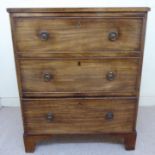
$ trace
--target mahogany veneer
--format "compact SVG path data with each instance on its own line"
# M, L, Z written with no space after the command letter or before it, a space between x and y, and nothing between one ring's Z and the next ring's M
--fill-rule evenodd
M12 8L7 10L10 14L16 67L24 128L24 140L26 152L33 152L38 142L49 138L53 135L72 134L107 134L117 136L123 138L125 147L128 151L135 148L136 136L136 122L139 94L145 35L146 23L148 8L55 8Z

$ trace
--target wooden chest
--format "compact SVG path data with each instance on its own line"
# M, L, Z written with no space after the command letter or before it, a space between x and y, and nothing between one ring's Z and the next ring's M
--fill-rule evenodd
M143 55L146 21L149 8L69 8L23 9L19 9L12 8L7 10L10 15L17 74L23 120L24 128L24 139L26 152L33 152L37 143L48 138L52 135L69 134L108 134L118 136L124 139L125 148L130 150L135 148L136 134L136 122L140 83Z

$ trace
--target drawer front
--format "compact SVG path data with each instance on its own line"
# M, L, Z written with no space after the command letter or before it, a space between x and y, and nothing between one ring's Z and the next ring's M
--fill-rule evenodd
M139 64L139 59L102 59L98 60L94 59L88 60L83 59L75 60L66 59L60 60L20 60L20 64L21 70L20 68L22 83L22 88L24 96L73 96L86 96L117 95L135 95L136 93L137 80Z
M142 19L134 18L103 18L70 18L51 18L45 18L35 18L17 18L15 22L15 26L16 43L17 43L16 47L18 52L26 52L33 53L31 52L58 53L64 52L68 53L71 52L75 53L87 51L88 52L94 51L113 50L115 51L120 50L127 51L136 50L140 50L140 40L142 28Z
M110 133L129 132L133 131L135 118L136 99L95 99L91 99L32 99L34 100L25 99L22 101L24 110L23 113L24 113L26 133L31 134L60 134L71 133L69 134L76 133Z

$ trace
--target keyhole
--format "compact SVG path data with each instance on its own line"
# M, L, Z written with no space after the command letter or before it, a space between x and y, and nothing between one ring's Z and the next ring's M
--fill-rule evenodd
M77 26L77 28L80 28L81 27L81 23L82 22L78 21Z
M81 62L79 60L78 62L78 66L81 66Z
M77 104L81 106L83 104L80 102Z

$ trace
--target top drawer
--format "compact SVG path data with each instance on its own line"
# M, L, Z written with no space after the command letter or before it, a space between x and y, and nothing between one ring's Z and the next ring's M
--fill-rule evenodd
M107 51L140 51L140 42L142 26L143 23L142 18L116 18L90 17L92 18L86 17L54 17L23 17L21 18L16 18L15 24L15 28L16 44L17 52L27 53L31 53L35 52L39 53L67 53L69 52L77 54L78 53L83 53L87 52L87 54L91 53Z

